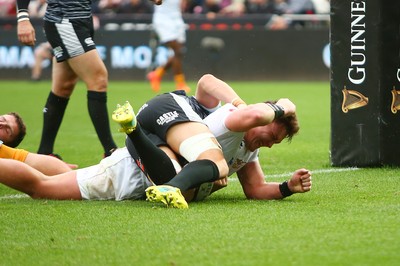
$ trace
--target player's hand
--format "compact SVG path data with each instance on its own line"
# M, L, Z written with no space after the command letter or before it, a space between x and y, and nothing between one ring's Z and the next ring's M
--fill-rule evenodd
M312 186L312 180L311 173L309 170L305 169L299 169L294 172L294 173L292 177L288 182L288 186L290 190L294 193L302 193L310 191Z
M227 186L228 184L228 180L225 176L225 178L219 179L215 181L214 182L212 190L211 194L212 193Z
M29 20L25 20L25 21L18 22L17 27L17 31L18 39L22 44L30 46L34 46L36 41L35 32L35 31L30 21Z
M296 110L296 107L294 103L288 99L286 98L281 98L283 99L279 99L276 104L282 106L284 109L285 114L284 115L285 117L288 116L295 114Z

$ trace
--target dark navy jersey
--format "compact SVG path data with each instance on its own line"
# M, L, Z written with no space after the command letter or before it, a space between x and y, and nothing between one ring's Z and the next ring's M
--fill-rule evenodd
M64 19L71 19L88 18L92 16L91 12L92 0L47 0L48 6L44 18L44 20L57 23Z

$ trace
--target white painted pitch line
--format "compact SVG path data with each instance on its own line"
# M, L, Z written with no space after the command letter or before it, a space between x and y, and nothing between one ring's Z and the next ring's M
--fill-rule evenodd
M334 173L338 172L355 171L360 169L358 168L337 168L339 169L334 168L332 169L324 169L312 170L311 172L312 174L317 173ZM7 199L12 199L25 198L29 197L28 195L24 194L15 194L13 195L8 195L2 196L1 195L0 200ZM265 178L274 178L287 177L292 175L294 173L281 173L283 174L266 175ZM228 178L229 181L233 182L239 180L236 178Z
M332 169L326 169L310 170L311 172L311 174L328 173L332 173L343 172L359 170L359 168L341 168L335 169L336 168ZM290 176L294 173L290 172L292 173L280 174L270 175L266 175L265 178L269 178L282 177Z
M341 168L323 169L311 170L312 175L313 174L326 173L335 173L340 172L355 171L360 169L358 168L353 167L349 168ZM266 174L265 179L270 178L275 178L288 177L292 176L293 172L289 172L289 173L276 174L272 175L267 175ZM235 178L228 178L229 181L236 181L239 179Z
M0 200L7 199L15 199L24 198L28 198L29 196L25 194L16 194L12 195L5 195L0 197Z

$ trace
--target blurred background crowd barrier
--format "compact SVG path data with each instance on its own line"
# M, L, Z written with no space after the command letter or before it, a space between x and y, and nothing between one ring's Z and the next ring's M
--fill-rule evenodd
M185 58L185 72L188 80L195 80L205 73L212 73L224 79L234 80L329 80L330 55L329 50L329 15L318 14L252 14L237 16L216 16L211 19L207 15L184 14L184 18L187 25L187 38ZM155 66L164 63L170 52L166 48L158 44L152 31L151 14L121 14L116 15L99 14L95 16L99 26L95 34L95 40L100 54L107 66L111 80L131 80L144 79L147 72ZM16 34L16 17L2 17L0 21L0 79L30 79L30 69L34 62L33 52L35 47L25 47L19 45ZM45 41L42 29L42 18L37 18L31 20L36 29L37 39L37 45ZM43 63L43 79L51 78L51 63L46 59Z

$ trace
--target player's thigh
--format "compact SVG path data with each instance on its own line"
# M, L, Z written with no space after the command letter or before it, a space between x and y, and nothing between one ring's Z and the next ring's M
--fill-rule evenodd
M210 131L206 125L196 122L186 122L182 123L179 123L174 125L168 129L166 136L166 140L168 144L175 152L179 152L179 147L183 141L189 138L199 134L206 133L210 133Z
M53 177L53 178L43 181L43 185L41 189L43 189L42 194L44 198L64 200L70 200L68 199L77 200L81 200L82 198L80 190L78 184L76 176L76 171L69 171L71 172L64 173Z
M108 73L104 63L101 59L96 49L93 49L83 54L69 59L68 62L71 68L86 84L89 90L102 91L106 91L108 78Z
M70 67L67 61L57 62L55 58L53 58L52 71L52 92L58 96L68 98L72 93L78 78L74 71Z

